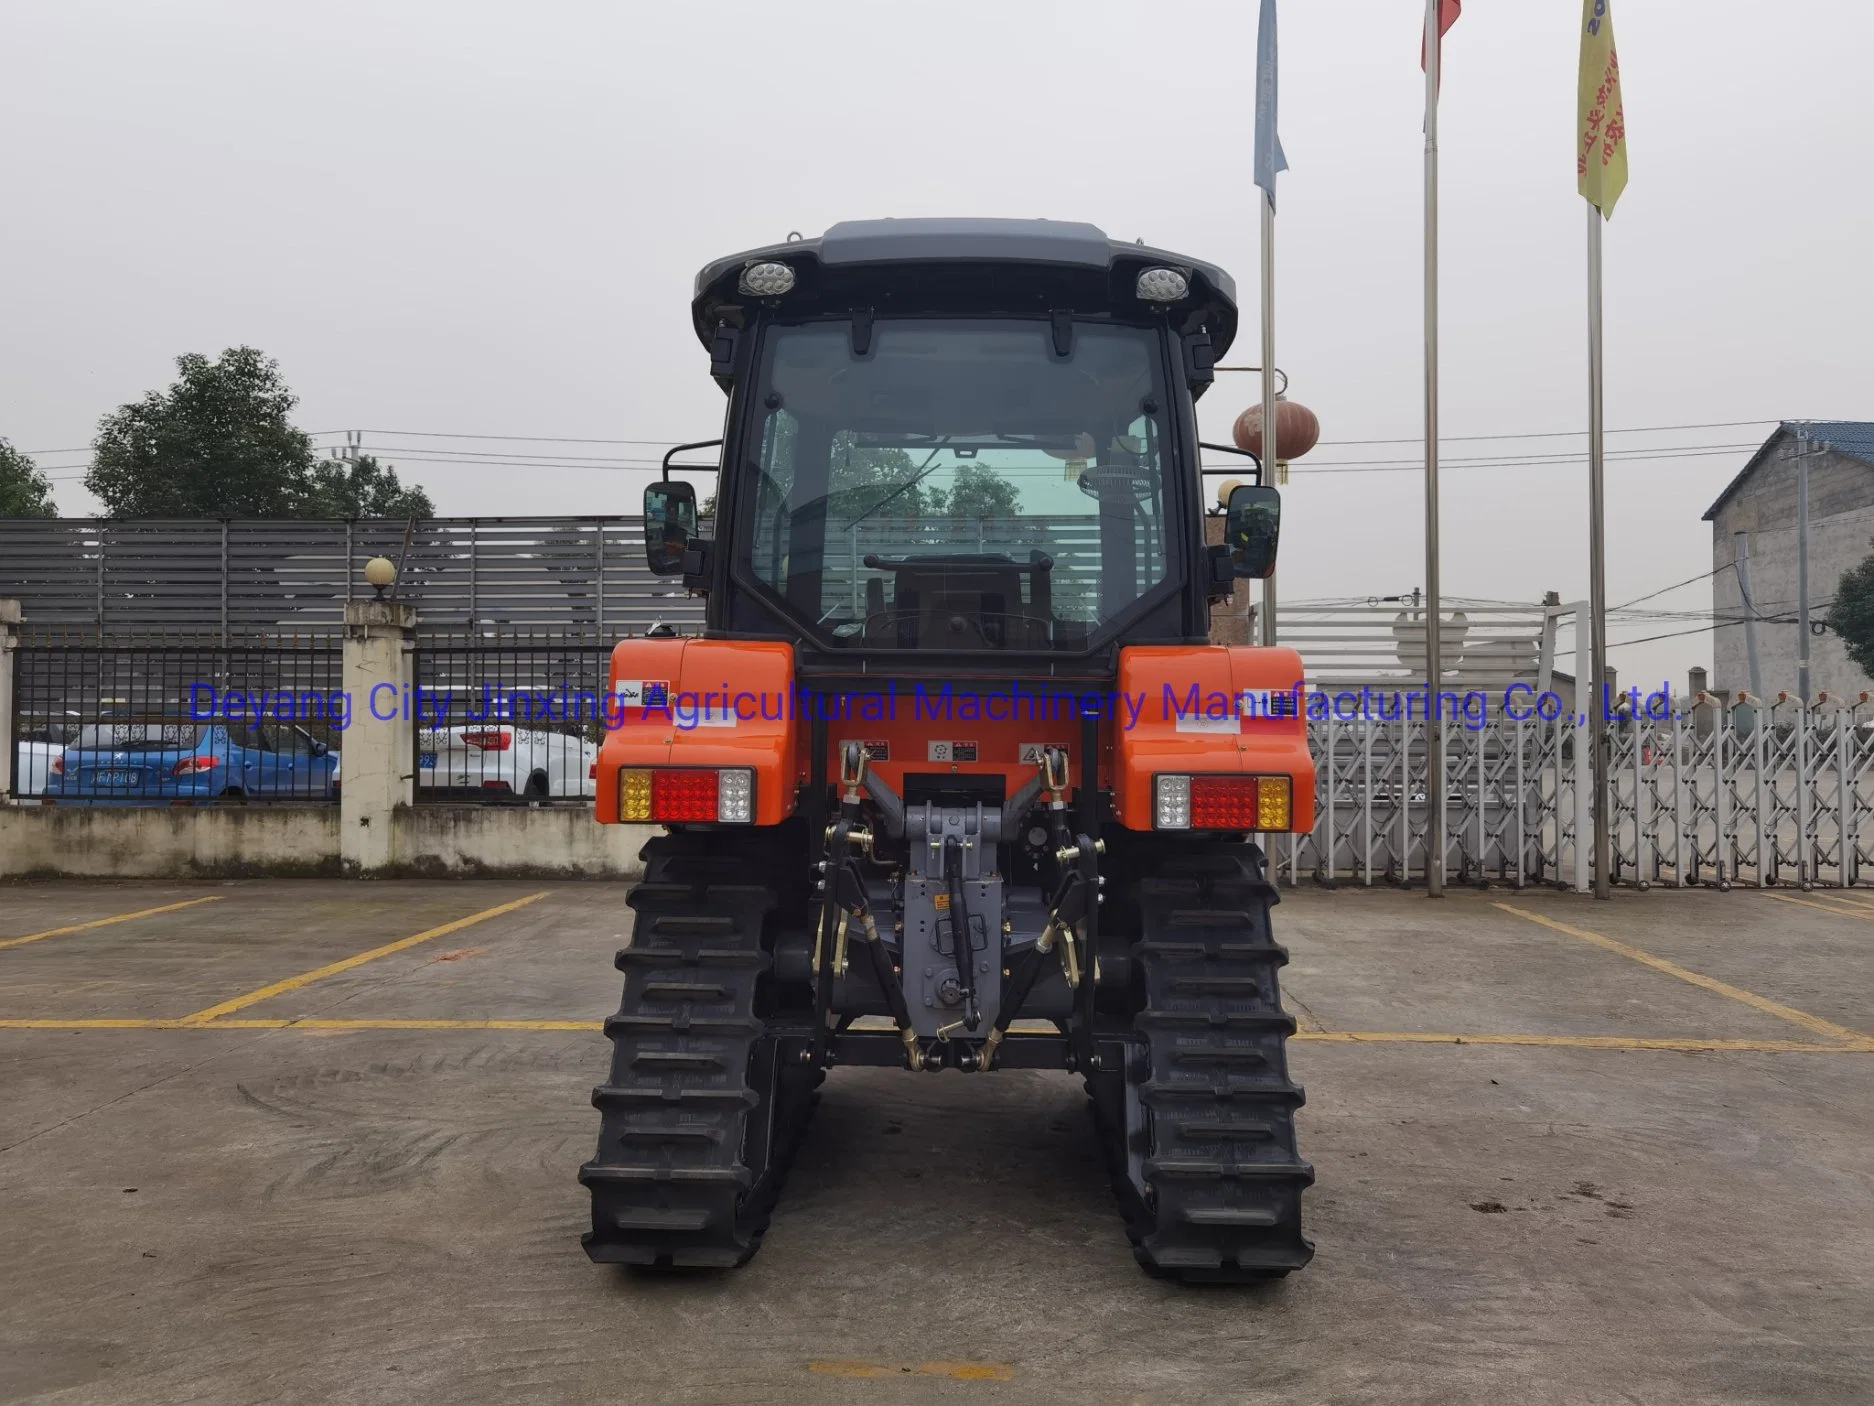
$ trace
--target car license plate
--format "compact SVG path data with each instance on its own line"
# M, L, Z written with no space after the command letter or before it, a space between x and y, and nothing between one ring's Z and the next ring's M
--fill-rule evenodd
M419 759L419 768L435 769L437 761L437 754L431 751L421 753Z
M96 781L98 785L114 787L133 786L139 784L142 778L141 772L134 771L103 771L96 773Z

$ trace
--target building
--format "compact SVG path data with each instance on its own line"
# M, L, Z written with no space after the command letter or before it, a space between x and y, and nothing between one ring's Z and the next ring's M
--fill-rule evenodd
M1874 553L1874 422L1786 421L1779 425L1703 516L1713 525L1714 690L1733 696L1751 686L1740 553L1745 553L1762 691L1765 697L1798 691L1798 435L1809 440L1809 593L1812 622L1824 622L1842 574ZM1850 661L1838 636L1813 631L1810 641L1811 691L1838 697L1874 690L1874 682Z

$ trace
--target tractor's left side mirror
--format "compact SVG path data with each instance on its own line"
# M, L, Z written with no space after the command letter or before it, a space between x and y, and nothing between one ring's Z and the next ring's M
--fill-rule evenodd
M1273 574L1276 564L1280 516L1280 495L1273 487L1239 484L1231 492L1227 501L1224 537L1234 575L1239 578L1265 579Z
M690 483L676 480L660 480L647 485L644 494L644 525L647 563L652 574L667 576L681 574L684 552L697 529L697 507L694 487Z

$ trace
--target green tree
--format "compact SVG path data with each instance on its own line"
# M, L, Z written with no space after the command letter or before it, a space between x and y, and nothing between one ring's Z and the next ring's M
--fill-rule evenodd
M381 465L373 455L362 455L354 460L329 460L318 463L314 470L310 500L302 516L329 518L381 517L386 518L427 518L435 516L432 500L420 486L403 487L392 466Z
M278 364L254 348L243 346L225 350L217 361L193 353L177 358L179 378L167 391L153 392L103 418L93 448L93 466L84 482L111 515L125 517L288 517L300 515L312 496L314 455L311 439L288 418L297 401L280 376Z
M344 464L318 460L310 437L291 422L297 400L282 378L278 363L250 346L227 348L216 360L194 353L177 358L178 378L169 388L120 407L101 421L86 486L115 517L263 518L433 515L433 507L421 487L401 485L394 471L367 456Z
M38 469L31 458L15 448L5 438L0 438L0 517L52 518L58 516L50 482Z
M931 510L929 492L923 485L919 464L907 450L859 444L853 432L839 431L833 438L827 498L829 518L846 523L863 518L906 519L921 517Z
M1843 574L1838 585L1834 601L1828 613L1828 625L1842 639L1849 657L1866 674L1874 676L1874 554Z
M1018 488L991 468L965 461L958 469L947 497L940 491L933 491L933 512L964 519L1011 518L1018 516L1019 496Z

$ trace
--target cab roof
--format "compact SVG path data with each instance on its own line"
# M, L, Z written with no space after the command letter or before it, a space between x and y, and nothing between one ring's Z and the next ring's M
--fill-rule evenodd
M797 287L782 299L766 301L809 315L839 313L859 305L886 311L1052 312L1140 314L1162 307L1138 301L1133 287L1139 270L1170 266L1186 274L1192 284L1188 298L1168 308L1181 331L1208 328L1216 358L1221 359L1234 337L1237 315L1234 279L1216 265L1141 244L1116 241L1090 223L990 218L915 218L840 222L815 239L793 239L712 261L697 274L693 310L694 329L707 347L720 322L740 325L752 305L764 301L739 292L740 272L753 262L784 262L796 269Z

